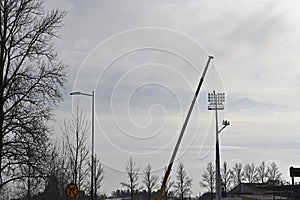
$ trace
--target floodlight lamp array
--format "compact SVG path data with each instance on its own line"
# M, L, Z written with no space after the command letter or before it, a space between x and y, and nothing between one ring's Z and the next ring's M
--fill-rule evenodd
M220 102L225 102L225 93L217 93L217 101Z
M208 102L215 102L217 99L217 102L225 102L225 93L216 93L218 94L214 93L208 93Z
M219 110L223 110L224 108L223 102L225 102L225 93L218 93L212 92L214 93L208 93L208 100L209 104L208 109L211 110L215 110L215 109Z

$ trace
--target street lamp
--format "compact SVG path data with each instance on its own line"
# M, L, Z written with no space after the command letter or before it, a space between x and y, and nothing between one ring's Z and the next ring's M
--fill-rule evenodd
M70 93L70 95L79 95L88 96L92 97L92 146L91 163L91 200L94 200L94 101L95 95L94 97L94 92L93 90L91 94L87 93L84 93L79 91L74 92Z
M223 120L222 123L223 127L219 130L218 125L218 115L217 111L220 110L224 110L225 94L226 93L215 93L215 91L212 92L214 93L208 93L208 100L209 104L208 106L208 110L215 110L216 128L216 164L215 162L216 168L216 200L221 200L221 183L220 166L220 162L219 143L219 134L226 126L230 125L230 122L227 120Z

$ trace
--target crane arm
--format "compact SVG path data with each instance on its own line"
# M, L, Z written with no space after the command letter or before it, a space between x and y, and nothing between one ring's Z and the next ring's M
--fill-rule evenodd
M165 174L160 190L158 195L158 199L156 200L161 200L163 192L165 189L168 178L171 172L173 163L175 159L180 144L186 128L191 114L196 100L199 93L201 87L211 59L213 59L213 56L209 55L208 58L207 62L201 77L195 93L191 104L187 115L182 128L178 139L176 145L172 154L172 156Z

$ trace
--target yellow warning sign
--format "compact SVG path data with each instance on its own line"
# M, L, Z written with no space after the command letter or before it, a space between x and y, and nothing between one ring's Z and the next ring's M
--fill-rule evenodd
M78 194L78 188L76 184L72 183L71 183L67 185L66 189L66 193L67 197L71 198L72 199L76 198L76 197Z

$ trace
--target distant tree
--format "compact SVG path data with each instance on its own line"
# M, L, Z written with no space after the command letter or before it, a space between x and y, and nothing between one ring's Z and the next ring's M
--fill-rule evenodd
M254 164L254 163L250 164L246 164L244 167L244 172L243 170L244 177L246 182L250 183L254 183L257 182L257 173L256 168Z
M172 187L174 186L175 182L171 180L171 176L169 176L167 180L166 185L164 189L164 192L165 200L168 200L169 194ZM161 183L163 182L164 176L162 176L161 179ZM168 168L165 168L165 172L164 174L166 173L167 169Z
M231 172L232 174L232 175L234 186L236 186L240 184L241 184L244 179L244 176L242 165L241 163L235 163L235 164Z
M131 200L133 200L133 195L136 189L138 189L138 178L139 168L136 167L136 162L134 162L132 158L130 158L126 165L126 172L129 179L129 182L121 182L121 185L129 189L130 190Z
M43 190L45 185L45 176L47 175L40 175L43 174L38 171L37 171L32 167L30 165L32 157L34 154L33 150L28 143L28 146L24 155L24 157L27 157L28 161L28 165L22 165L20 168L22 173L28 177L21 179L15 184L16 188L14 188L15 192L15 196L16 195L27 200L30 200L33 196L37 194ZM46 155L46 152L43 154Z
M72 115L69 119L65 119L62 129L63 135L63 139L65 147L64 147L67 153L66 159L68 164L67 168L73 182L77 185L79 190L83 188L85 180L88 175L89 169L90 171L89 164L89 152L87 143L87 139L89 135L89 124L85 116L77 104L75 110Z
M59 182L57 174L50 174L50 175L47 180L46 189L45 187L44 194L45 200L51 200L55 199L57 200L61 200L63 199L62 188L60 188L60 180Z
M1 0L0 3L0 110L0 194L3 194L2 188L12 183L16 184L19 180L29 178L30 180L44 176L44 172L43 168L46 157L44 148L49 139L51 131L48 121L52 118L53 111L62 99L62 90L66 80L65 66L59 61L53 45L53 40L57 35L57 30L62 24L65 13L58 10L45 10L43 6L44 1L36 0ZM29 144L31 150L30 159L25 155ZM22 172L27 168L26 173Z
M229 192L227 191L231 188L232 182L231 170L229 169L228 168L227 162L225 161L224 160L223 166L221 170L221 174L222 182L223 183L225 192Z
M200 182L200 186L207 188L209 193L211 194L211 199L213 199L213 193L215 190L215 178L216 173L215 172L214 165L210 161L207 165L206 170L205 170L203 175L202 176L202 181Z
M118 189L112 192L112 196L115 198L124 198L128 197L128 196L130 192L129 190L120 190Z
M187 174L184 167L184 164L180 162L177 168L177 172L176 177L177 181L176 181L174 186L175 190L175 192L180 198L182 200L184 199L184 196L190 193L192 184L192 180Z
M274 162L272 162L268 168L268 180L270 181L274 181L281 180L281 177L282 173L280 172L278 167L276 163Z
M51 153L47 162L47 171L46 184L44 192L45 200L49 200L53 199L62 200L65 193L64 189L68 182L70 178L68 177L67 170L67 163L65 159L67 156L66 157L66 152L63 145L62 145L57 141L56 140L51 147Z
M265 183L266 180L268 176L268 171L267 166L266 166L264 161L256 168L257 174L257 178L260 183Z
M147 190L148 196L148 200L151 200L151 196L153 189L155 189L157 186L158 181L158 177L157 176L153 174L151 165L149 163L145 169L144 169L143 173L144 177L143 175L143 181L142 181L145 186Z
M102 195L97 191L100 191L101 186L104 176L104 169L100 161L101 160L97 158L97 157L96 155L94 159L95 167L95 175L94 196L97 196L95 197Z

